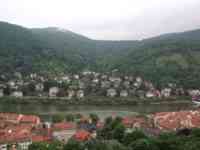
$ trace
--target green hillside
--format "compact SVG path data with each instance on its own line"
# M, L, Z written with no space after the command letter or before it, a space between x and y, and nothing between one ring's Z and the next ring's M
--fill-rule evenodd
M95 71L110 71L113 69L118 69L124 72L141 75L148 79L153 81L159 85L162 85L168 82L174 82L189 87L196 87L200 86L200 39L200 30L188 31L189 32L167 34L139 41L105 41L93 40L86 37L67 30L62 30L58 28L29 29L20 26L2 22L0 22L0 69L1 73L18 71L26 73L35 72L60 73L61 72L78 72L84 69L91 69Z

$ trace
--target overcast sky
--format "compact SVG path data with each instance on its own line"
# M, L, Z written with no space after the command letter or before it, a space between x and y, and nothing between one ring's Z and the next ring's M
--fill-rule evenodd
M200 28L200 0L0 0L0 21L4 21L28 27L44 27L55 26L70 30L84 35L94 39L117 40L133 40L146 38L164 33L185 31Z

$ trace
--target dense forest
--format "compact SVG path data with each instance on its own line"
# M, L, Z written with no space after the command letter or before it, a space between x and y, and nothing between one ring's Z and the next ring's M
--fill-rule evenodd
M195 88L200 86L200 50L200 30L188 31L189 32L167 34L152 38L146 39L139 41L105 41L93 40L67 30L63 30L55 27L51 28L31 29L3 22L0 22L0 73L10 73L17 71L24 73L37 72L53 73L72 72L78 72L85 69L89 69L94 71L105 72L117 69L124 73L128 73L140 75L145 78L159 85L165 84L169 82L177 83L179 85L189 88Z

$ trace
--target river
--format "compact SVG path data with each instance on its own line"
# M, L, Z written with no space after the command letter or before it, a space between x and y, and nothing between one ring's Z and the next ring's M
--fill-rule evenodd
M117 106L105 105L98 106L96 105L73 105L53 104L46 104L28 103L19 103L15 104L11 103L5 104L0 104L0 111L3 112L11 112L27 114L35 114L40 115L43 119L48 120L52 115L59 114L77 113L86 114L95 113L99 115L99 117L103 119L103 118L114 115L118 116L133 115L139 113L144 113L142 114L149 113L159 112L168 111L172 111L189 110L194 109L194 108L191 103L187 102L176 102L168 103L170 102L166 103L154 103L148 104L128 105Z

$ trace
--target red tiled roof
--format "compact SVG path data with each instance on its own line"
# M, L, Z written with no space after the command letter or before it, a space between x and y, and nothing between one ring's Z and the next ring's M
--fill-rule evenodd
M20 120L21 123L26 123L39 124L40 122L40 118L38 116L30 115L23 115Z
M7 120L19 122L21 118L22 115L21 114L11 113L2 113L1 111L0 116L0 120Z
M122 123L127 127L143 127L147 125L147 123L145 119L146 118L140 117L131 117L127 116L129 117L125 117L122 119Z
M73 137L74 138L79 141L85 141L89 139L90 139L91 135L88 131L82 130L78 130L80 131L77 131Z
M181 111L179 112L163 112L154 114L153 119L155 126L159 128L159 129L168 130L176 130L182 128L195 128L200 127L200 111Z
M0 120L9 121L9 122L18 123L26 123L39 124L40 122L40 118L37 116L31 115L27 115L12 113L0 113Z
M58 130L66 130L75 129L76 128L76 124L71 122L59 122L61 123L56 123L53 125L53 129Z
M34 142L47 142L52 140L53 139L49 136L37 135L32 135L31 139L33 143Z

